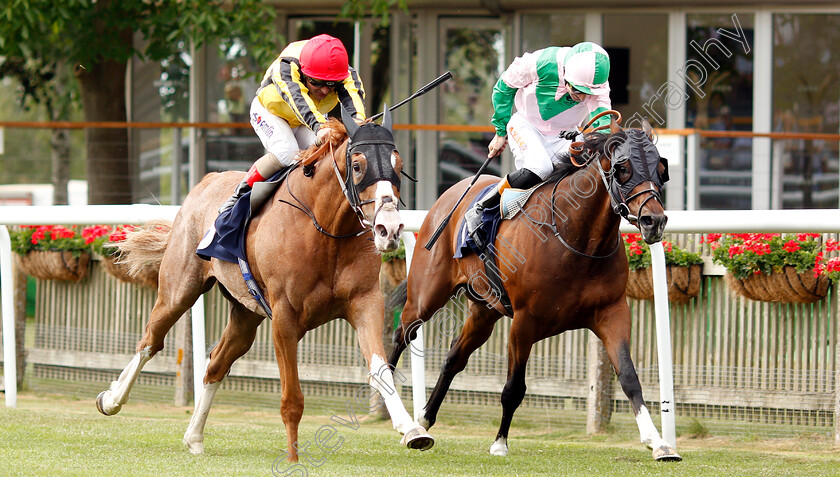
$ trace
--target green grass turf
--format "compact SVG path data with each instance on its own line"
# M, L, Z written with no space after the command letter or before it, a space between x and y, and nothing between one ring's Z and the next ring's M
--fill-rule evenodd
M528 418L513 426L509 442L510 454L506 457L489 456L488 450L497 430L492 420L459 422L457 409L449 409L432 431L437 445L426 453L401 448L398 435L388 422L361 415L358 429L350 429L330 420L333 415L348 417L341 403L309 398L298 440L314 442L316 430L331 425L338 432L329 443L342 445L329 455L311 444L311 460L299 462L309 475L366 476L461 476L484 475L507 476L546 475L591 476L618 475L742 476L824 476L840 474L840 454L828 439L803 438L779 440L760 439L755 436L695 439L680 437L677 448L684 458L683 462L654 462L649 451L638 442L638 434L623 431L587 437L583 429L547 430ZM272 475L273 464L277 476L292 470L291 464L277 460L286 447L285 431L278 411L250 406L219 405L212 410L205 432L205 455L191 456L180 443L193 409L130 401L117 416L105 417L96 412L92 396L89 402L60 396L21 393L17 409L0 407L0 475L185 476ZM487 415L496 416L500 410L487 408Z

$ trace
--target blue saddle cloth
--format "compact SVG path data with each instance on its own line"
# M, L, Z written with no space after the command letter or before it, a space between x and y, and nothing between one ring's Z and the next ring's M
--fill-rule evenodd
M252 208L251 201L253 190L247 192L240 197L232 208L219 214L214 223L214 227L207 232L196 250L197 255L205 261L214 258L238 264L240 259L247 262L245 247L245 240L247 228L251 218L257 213L264 200ZM290 170L284 169L262 183L269 186L271 191L276 190ZM268 198L274 194L268 193Z
M472 253L479 255L485 251L477 246L471 236L467 233L465 220L462 219L458 229L457 240L457 244L454 258L461 258ZM482 216L482 222L481 229L487 238L487 244L494 243L501 220L500 210L500 206L484 209ZM491 184L482 190L474 199L471 203L470 207L496 188L498 184Z

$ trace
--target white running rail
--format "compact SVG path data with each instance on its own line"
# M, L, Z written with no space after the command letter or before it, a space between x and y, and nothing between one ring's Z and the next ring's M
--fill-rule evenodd
M174 219L180 206L128 205L95 205L91 206L10 206L0 208L0 272L2 308L5 390L6 407L16 407L16 360L15 356L12 255L7 225L74 224L108 224L141 223L154 219ZM669 211L666 230L670 233L758 233L767 232L790 233L806 232L823 233L840 233L840 209L812 209L805 210ZM663 439L676 448L672 359L664 251L660 243L651 247L655 297L655 308ZM422 353L422 339L416 339L411 346L418 351L412 354L412 369L419 370L412 375L415 417L425 403L425 380ZM419 230L427 214L426 210L403 210L401 215L405 223L408 271L414 246L413 233ZM194 375L195 396L199 395L206 366L204 344L194 346ZM204 303L200 301L192 309L193 330L204 331ZM621 232L637 232L636 228L623 221ZM420 329L417 337L423 337Z

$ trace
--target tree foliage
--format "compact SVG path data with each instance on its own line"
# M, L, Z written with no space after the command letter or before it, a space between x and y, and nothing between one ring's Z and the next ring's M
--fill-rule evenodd
M281 45L274 27L275 8L269 3L258 0L60 0L7 0L0 5L0 77L9 76L16 78L22 86L21 102L45 105L76 104L76 90L86 121L126 121L125 72L129 60L134 57L147 61L160 61L173 56L186 41L198 46L217 39L223 48L234 41L244 42L250 55L260 64L268 64L276 55ZM88 129L87 134L87 154L90 203L124 203L132 200L127 131L118 129ZM357 18L370 11L387 21L387 11L395 2L404 7L406 0L350 0L342 10L343 16ZM78 88L57 88L63 72L74 73ZM143 40L134 42L136 34ZM61 119L52 113L51 119Z
M279 44L273 21L275 14L273 7L258 0L203 1L199 0L63 0L59 2L43 0L9 0L0 5L0 76L13 76L22 86L21 102L25 105L40 104L48 108L62 100L62 105L74 103L73 92L77 91L87 121L126 121L125 74L127 62L135 56L148 61L157 61L175 54L180 41L188 40L199 46L212 39L218 39L223 43L237 37L247 43L250 52L258 61L267 62L275 56ZM87 146L90 203L124 203L132 200L127 131L115 129L89 130ZM78 88L58 88L67 70L76 76ZM144 48L140 51L135 47L134 34L142 36ZM50 114L51 119L63 119L61 114Z

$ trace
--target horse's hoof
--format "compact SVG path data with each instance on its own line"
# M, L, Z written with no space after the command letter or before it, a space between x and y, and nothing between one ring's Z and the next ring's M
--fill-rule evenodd
M657 461L681 461L682 457L677 453L675 449L667 445L663 445L658 448L653 450L653 458Z
M121 410L121 405L116 404L110 396L106 394L110 391L108 390L101 392L97 397L95 401L98 411L104 415L111 416L116 414ZM106 404L105 401L106 397L111 402Z
M421 427L412 429L405 433L401 440L402 444L409 448L424 451L432 448L434 444L434 438L426 432L425 428Z
M194 455L199 455L204 453L203 441L190 441L185 436L183 443L187 448L190 453Z
M490 449L490 454L496 456L506 456L508 453L508 447L505 439L497 439L492 445Z

